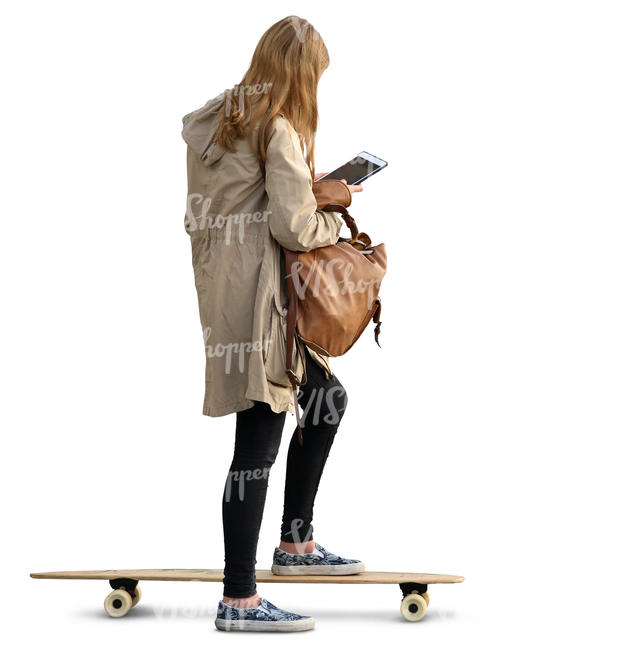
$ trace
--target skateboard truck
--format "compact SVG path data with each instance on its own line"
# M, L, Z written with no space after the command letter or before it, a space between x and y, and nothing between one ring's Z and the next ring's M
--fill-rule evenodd
M428 585L424 584L417 583L411 582L401 583L398 585L401 589L404 597L412 593L413 591L421 594L426 593L428 589Z
M126 578L119 578L108 581L112 589L124 589L130 593L130 594L134 594L139 581L134 579Z

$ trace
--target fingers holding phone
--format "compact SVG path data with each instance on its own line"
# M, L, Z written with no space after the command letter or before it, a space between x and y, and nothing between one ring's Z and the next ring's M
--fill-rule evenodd
M360 185L349 185L347 179L341 178L340 181L347 185L351 193L354 193L363 191L363 187ZM325 172L320 173L316 173L314 176L314 181L320 180L322 178L329 175Z
M347 180L345 179L340 179L340 181L347 185L351 193L360 192L364 191L363 190L363 186L361 185L348 185Z
M332 172L328 173L320 173L314 174L314 181L325 179L333 179L341 181L349 188L351 195L363 191L361 183L387 166L387 162L364 151L362 151L350 161Z

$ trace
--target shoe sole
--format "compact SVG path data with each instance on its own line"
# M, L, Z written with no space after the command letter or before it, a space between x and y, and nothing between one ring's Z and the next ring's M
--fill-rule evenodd
M351 575L361 573L365 571L365 565L361 562L352 564L336 565L272 565L272 573L276 575L286 576L297 575Z
M316 621L311 617L299 620L287 621L261 621L216 619L215 624L216 628L221 631L239 631L262 632L295 632L313 629Z

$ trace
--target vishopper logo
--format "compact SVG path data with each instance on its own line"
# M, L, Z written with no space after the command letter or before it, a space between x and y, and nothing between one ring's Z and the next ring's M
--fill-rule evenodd
M248 603L249 597L245 598L228 598L227 603L226 603L230 608L243 609L248 609ZM232 613L232 609L225 609L224 614L221 618L227 621L235 620ZM258 606L261 607L261 605Z
M167 606L155 606L155 605L150 608L155 618L163 620L184 619L203 619L212 616L218 612L216 608L197 606L177 607Z
M291 16L289 20L293 27L297 36L298 40L302 43L305 41L307 32L311 26L309 22L300 18L296 16ZM315 40L319 37L319 33L314 30L312 34L312 39Z
M245 370L246 356L252 352L259 352L263 350L266 352L270 344L271 339L250 341L219 343L214 345L207 343L212 333L211 326L206 326L203 331L203 335L207 356L210 358L216 357L225 359L225 374L231 374L234 356L237 356L237 370L242 374Z
M305 522L301 519L297 518L292 520L289 531L285 531L283 536L286 537L291 538L291 543L298 544L303 544L310 540L312 535L312 530L310 526L303 540L300 534L300 530L303 526Z
M245 485L247 481L268 480L270 471L269 467L240 470L233 470L229 471L226 483L224 498L225 502L230 502L234 486L236 487L237 497L240 502L244 501L245 489Z
M261 223L267 223L271 210L224 215L210 212L212 199L199 193L190 193L187 198L187 205L184 225L188 233L209 229L223 229L225 234L224 241L227 246L231 243L233 229L237 226L237 238L240 244L244 242L245 228L248 224ZM193 209L193 204L201 204L198 216Z
M303 415L300 420L302 429L308 424L314 426L321 424L338 426L346 409L347 403L347 393L343 386L339 385L325 389L324 387L314 388L308 393L308 398ZM303 385L300 389L300 399L306 398L307 394Z
M354 269L354 264L339 258L332 258L327 262L323 259L318 261L314 260L310 267L306 267L302 262L297 261L292 264L290 273L285 277L291 277L297 296L303 300L310 290L312 296L317 297L321 295L332 296L362 293L367 293L367 307L371 308L380 285L380 280L371 280L367 281L360 279L356 282L352 281L350 277ZM303 279L302 274L303 270L307 276ZM339 271L338 278L334 275Z
M367 167L368 171L372 171L376 167L373 162L368 159L363 157L357 156L349 161L348 164L355 166L362 166Z
M241 113L244 111L244 97L247 96L267 94L272 86L272 82L265 82L262 84L260 83L252 85L237 84L231 89L225 91L225 116L230 117L232 110L232 99L234 96L238 97L238 112Z

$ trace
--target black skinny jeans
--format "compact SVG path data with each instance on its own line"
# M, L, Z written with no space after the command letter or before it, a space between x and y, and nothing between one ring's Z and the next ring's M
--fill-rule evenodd
M257 544L263 513L270 470L277 456L287 412L274 413L265 402L256 402L253 407L237 413L234 454L224 491L222 506L225 550L224 595L233 598L245 598L256 594L255 569ZM299 405L305 412L300 416L304 441L301 447L295 432L290 440L287 461L284 507L280 540L288 542L311 541L313 531L312 522L314 501L325 463L347 403L347 394L335 375L327 381L323 369L311 358L305 346L307 382L299 391Z

